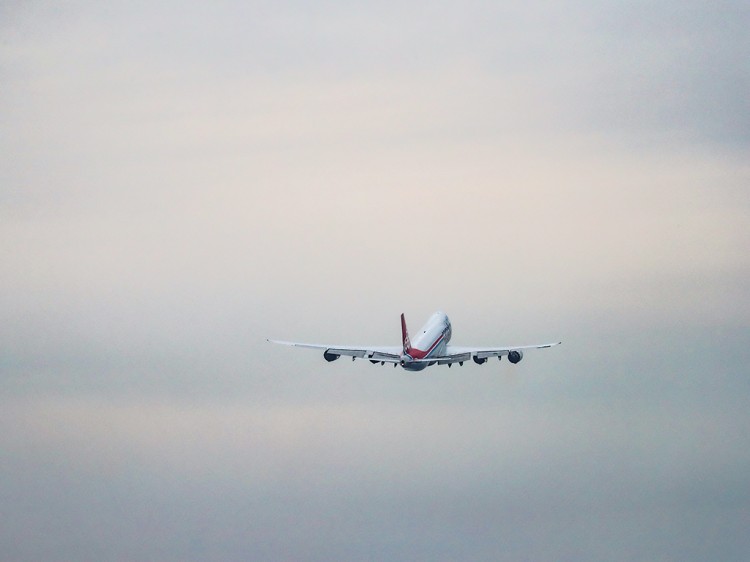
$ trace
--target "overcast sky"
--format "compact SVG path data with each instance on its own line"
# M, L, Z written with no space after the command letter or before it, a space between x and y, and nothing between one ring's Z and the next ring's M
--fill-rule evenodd
M750 555L750 186L750 5L745 1L401 2L158 2L31 2L0 3L0 559L7 560L707 560L746 561ZM357 361L326 363L318 352L271 346L265 337L330 343L398 345L401 311L414 331L437 308L450 314L456 345L509 345L564 340L561 347L528 353L522 363L437 367L417 374Z

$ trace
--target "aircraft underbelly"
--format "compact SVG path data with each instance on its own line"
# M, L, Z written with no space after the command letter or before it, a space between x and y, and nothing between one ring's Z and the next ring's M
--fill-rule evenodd
M423 370L427 367L435 364L435 362L419 362L417 363L403 362L401 366L406 370L411 371L419 371ZM423 358L428 359L433 356L440 356L446 354L447 344L446 338L442 338L444 339L426 356Z

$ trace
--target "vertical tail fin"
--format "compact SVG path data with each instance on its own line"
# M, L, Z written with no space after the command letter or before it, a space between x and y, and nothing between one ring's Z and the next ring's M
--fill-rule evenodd
M408 354L411 349L411 345L404 314L402 312L401 317L401 324L402 338L403 350L404 354Z

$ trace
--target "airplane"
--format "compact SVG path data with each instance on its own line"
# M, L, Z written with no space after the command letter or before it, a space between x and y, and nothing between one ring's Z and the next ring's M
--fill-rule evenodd
M272 343L298 347L323 350L323 356L329 363L343 356L351 356L353 361L359 358L368 360L374 364L393 364L394 368L399 365L407 371L420 371L429 366L438 365L451 365L458 362L461 367L465 361L471 360L480 365L486 363L489 358L496 357L500 360L506 355L512 364L516 364L522 360L524 350L549 348L560 344L561 342L534 345L489 347L457 347L448 345L452 335L452 328L449 318L444 312L438 311L433 314L419 332L412 345L407 328L404 314L401 315L402 347L364 346L347 346L303 343L273 340L267 340Z

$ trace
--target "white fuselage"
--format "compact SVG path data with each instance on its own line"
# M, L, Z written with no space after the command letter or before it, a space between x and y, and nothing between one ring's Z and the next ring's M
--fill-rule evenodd
M427 359L431 357L444 355L452 334L451 324L446 314L442 312L435 312L415 335L409 346L405 346L401 364L404 369L412 371L421 371L435 362L412 362L416 359Z

